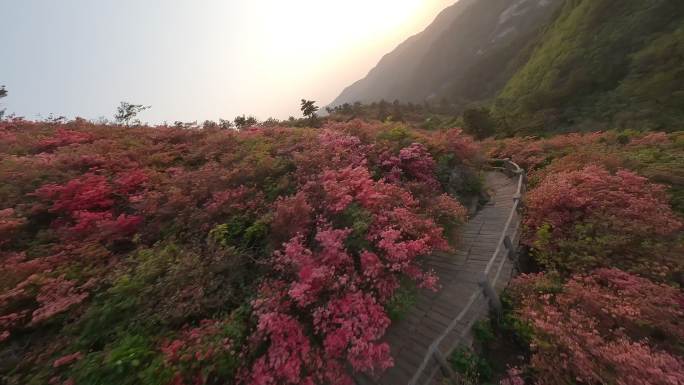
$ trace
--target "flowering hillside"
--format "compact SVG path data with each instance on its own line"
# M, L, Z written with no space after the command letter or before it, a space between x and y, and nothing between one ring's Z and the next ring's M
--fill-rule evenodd
M473 179L480 162L478 146L458 129L428 133L399 125L361 122L332 123L320 129L253 128L239 132L230 130L102 126L79 120L63 124L16 120L0 122L0 382L8 384L349 384L351 371L376 375L394 364L382 338L391 322L388 314L394 294L407 280L430 289L440 285L435 276L421 267L421 255L452 248L450 232L466 219L467 211L455 197L466 198L474 186L454 184L452 169Z
M508 291L509 312L505 323L528 355L525 370L513 368L515 376L502 382L523 384L525 378L538 385L575 384L632 384L675 385L684 383L684 297L681 291L684 274L683 200L684 136L680 134L625 132L569 134L546 139L516 138L487 142L490 155L496 157L511 157L529 170L529 192L526 198L523 239L530 251L534 273L522 275L513 281Z

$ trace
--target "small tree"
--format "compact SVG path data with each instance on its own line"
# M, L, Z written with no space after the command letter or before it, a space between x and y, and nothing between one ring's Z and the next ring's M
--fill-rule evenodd
M377 105L377 119L381 121L385 121L389 116L390 115L388 110L389 104L388 102L383 99Z
M4 85L2 86L0 86L0 98L2 98L6 97L8 93ZM3 118L5 113L5 109L1 109L3 110L0 110L0 119L2 119Z
M482 108L476 109L475 107L464 111L463 113L464 131L469 134L476 137L478 139L484 139L493 135L496 133L496 127L495 123L491 117L489 110Z
M117 123L128 126L131 122L133 120L133 124L140 124L140 120L134 120L133 119L141 112L151 108L151 106L137 105L122 101L117 109L117 111L114 117Z
M300 108L304 116L304 117L308 118L313 121L317 118L316 112L320 109L314 104L317 102L310 100L302 99L301 102L301 108Z
M202 128L205 129L215 129L219 127L219 126L216 122L209 120L205 120L202 125Z
M224 130L233 129L234 127L233 122L232 122L229 120L219 119L219 127Z
M234 121L235 126L238 130L252 126L257 124L259 122L258 121L255 117L251 116L247 117L244 115L235 118Z
M269 117L269 118L262 122L261 121L261 126L264 127L277 127L281 125L280 119L279 121L278 119L271 117Z

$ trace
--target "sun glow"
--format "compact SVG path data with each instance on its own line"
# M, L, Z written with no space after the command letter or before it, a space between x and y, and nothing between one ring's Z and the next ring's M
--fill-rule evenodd
M41 0L22 0L2 9L8 23L0 24L0 30L8 41L8 60L2 62L1 81L10 89L11 97L4 103L9 110L32 118L38 113L95 118L110 114L112 107L122 100L153 105L144 117L152 122L225 118L243 114L253 114L262 119L272 116L282 118L299 114L298 100L305 98L315 100L322 106L332 101L346 86L363 77L386 54L407 38L427 27L439 12L456 0L147 0L118 0L114 2L83 0L52 2ZM46 88L61 91L59 97L43 92Z
M380 38L387 34L406 32L404 26L411 23L413 17L417 16L425 2L420 0L351 0L340 2L313 0L301 0L297 1L265 1L270 9L265 15L270 25L282 27L268 32L268 36L272 42L281 47L283 42L285 46L290 46L294 40L306 44L336 48L358 44L366 44L370 41Z
M425 22L426 15L432 16L426 0L351 0L340 2L313 0L283 1L262 1L256 2L250 6L255 14L256 26L261 27L256 36L260 42L259 50L265 55L264 59L275 58L286 61L290 56L298 62L302 55L320 64L342 60L352 51L365 50L371 51L392 41L405 38Z
M260 72L260 83L285 87L297 82L313 89L316 84L325 83L329 84L342 80L337 88L331 85L329 94L318 96L322 103L329 102L342 87L364 75L385 54L410 35L418 32L432 21L438 11L452 2L443 0L350 0L346 1L308 0L286 1L261 0L250 3L250 20L255 20L252 38L260 42L252 47L256 50L252 69ZM287 94L285 89L270 89L268 95L275 101ZM271 71L275 62L283 71Z

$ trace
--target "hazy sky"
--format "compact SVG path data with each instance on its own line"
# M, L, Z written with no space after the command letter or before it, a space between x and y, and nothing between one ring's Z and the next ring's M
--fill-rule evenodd
M322 106L334 99L344 87L364 76L384 55L409 36L423 30L441 10L457 0L92 0L0 0L0 33L3 43L0 61L0 84L6 85L10 95L1 102L7 110L29 118L53 114L91 118L111 117L120 100L152 105L152 109L141 116L144 121L156 122L180 120L188 121L234 117L238 114L254 114L263 119L272 116L280 118L298 114L298 99L315 99Z

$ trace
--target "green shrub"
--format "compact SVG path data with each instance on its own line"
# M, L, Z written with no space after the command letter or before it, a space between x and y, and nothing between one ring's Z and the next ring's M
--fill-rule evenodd
M372 216L369 212L356 203L353 203L344 210L337 219L337 225L341 228L348 228L352 230L352 232L346 240L345 245L350 251L357 252L368 248L369 244L368 240L366 239L369 228L372 222Z
M106 347L103 351L88 354L85 358L77 363L70 372L77 384L104 385L118 384L123 385L167 385L171 379L171 372L164 367L162 357L148 337L134 334L120 335L117 340Z
M417 289L412 281L404 280L399 288L385 307L388 315L392 321L397 321L403 319L406 315L416 303L417 299Z
M468 384L479 384L491 380L492 374L492 369L490 364L483 358L468 349L461 348L454 351L451 355L448 360L451 364L453 369L458 373L462 375L464 380Z

